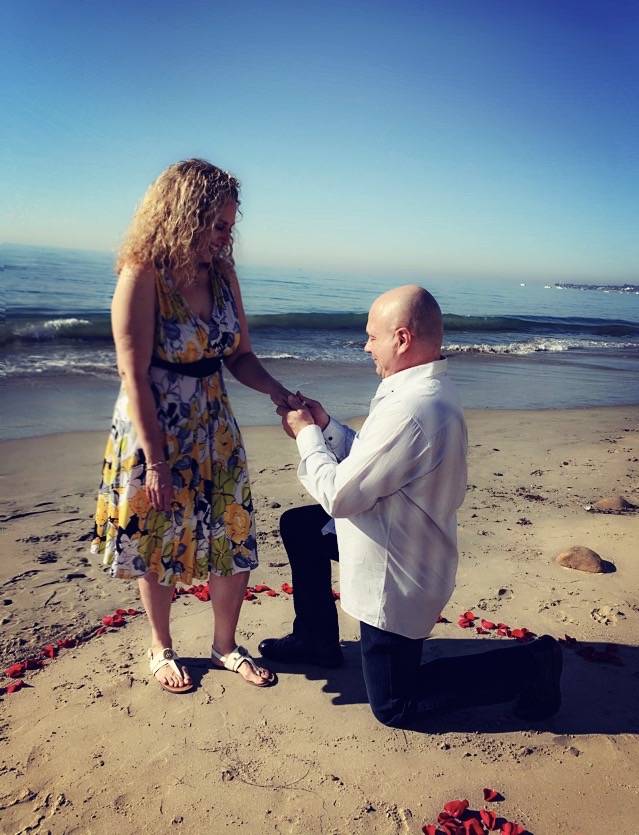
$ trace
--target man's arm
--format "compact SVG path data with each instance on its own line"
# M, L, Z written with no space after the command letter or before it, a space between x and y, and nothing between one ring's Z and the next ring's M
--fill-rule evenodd
M404 415L390 412L384 415L377 414L367 420L356 444L345 459L338 463L328 448L319 426L307 426L298 433L297 442L301 458L298 475L303 485L332 517L351 517L370 509L379 499L395 492L437 464L432 460L431 449L419 424Z

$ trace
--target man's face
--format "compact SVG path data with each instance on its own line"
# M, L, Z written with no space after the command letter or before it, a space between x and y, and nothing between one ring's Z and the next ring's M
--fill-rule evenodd
M386 318L373 306L369 313L366 329L368 337L364 350L370 354L375 364L376 373L382 378L390 376L397 370L398 352L398 341L396 337L396 330L390 326Z

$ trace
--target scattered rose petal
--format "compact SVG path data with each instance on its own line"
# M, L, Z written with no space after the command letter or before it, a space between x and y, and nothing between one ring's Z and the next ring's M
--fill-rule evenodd
M246 590L244 594L244 599L245 601L249 601L257 599L255 594Z
M293 593L293 586L286 582L281 585L281 590L287 594L292 595Z
M57 641L58 647L65 648L74 648L77 644L76 639L67 637Z
M43 657L51 658L52 659L56 657L58 649L52 644L47 644L42 649L42 653Z
M485 827L490 831L496 830L497 826L497 816L494 812L490 810L483 809L479 811L480 818Z
M117 608L114 614L122 616L127 614L127 610L121 608Z
M452 817L459 818L469 806L469 801L465 799L463 800L454 800L450 801L444 805L443 810L445 812Z
M4 675L10 678L19 678L23 675L26 670L26 665L21 662L16 662L4 670Z
M266 592L267 596L272 597L278 597L279 595L277 592L272 589L268 589Z
M269 586L262 584L258 584L253 587L253 591L257 593L265 592L271 590Z
M497 625L497 629L501 629L508 630L510 629L509 625L501 622L500 621Z
M104 626L101 626L95 631L94 636L97 637L102 635L106 633L107 631L107 627L103 625Z
M141 613L139 612L141 611L131 608L130 607L127 611L127 614L130 616L135 616Z
M433 824L425 824L422 828L422 832L426 835L437 835L437 826Z
M489 630L485 629L481 627L475 627L475 630L477 634L486 635L486 634L490 634Z
M470 628L474 625L473 621L460 616L457 622L460 627L463 628Z
M26 669L29 670L41 669L43 665L41 659L30 657L25 660L24 664Z
M478 819L474 817L464 820L463 825L463 830L466 835L484 835L484 828Z
M484 800L488 802L493 802L502 801L504 798L502 794L495 790L491 788L483 788L483 794Z
M533 633L524 627L511 630L510 636L518 640L526 641L531 639L535 637L535 633Z
M498 627L496 631L496 634L502 637L511 637L511 631L509 627L501 628L503 627Z
M26 686L24 681L21 679L16 681L9 684L6 688L6 694L12 694L17 692Z
M105 626L111 626L113 622L113 616L109 615L102 617L102 624Z
M491 630L496 628L496 624L495 623L491 621L486 619L481 619L481 627L487 630Z
M460 616L468 620L475 620L477 619L477 615L475 615L472 611L468 610L469 611L464 612L462 616Z

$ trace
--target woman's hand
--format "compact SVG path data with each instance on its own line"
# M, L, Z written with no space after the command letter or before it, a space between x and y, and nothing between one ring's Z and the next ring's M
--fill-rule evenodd
M293 396L293 393L287 389L280 383L276 381L275 385L269 393L272 401L277 408L290 408L289 403L289 398Z
M320 402L310 398L298 391L296 397L303 407L309 410L314 422L323 432L326 428L330 420L330 417Z
M173 495L173 489L170 466L165 461L156 465L151 469L146 469L145 486L147 496L154 510L170 512Z

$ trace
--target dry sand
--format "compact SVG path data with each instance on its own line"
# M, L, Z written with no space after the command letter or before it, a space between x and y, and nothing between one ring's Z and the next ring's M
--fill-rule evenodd
M346 666L336 671L280 669L278 686L262 691L207 663L211 626L209 605L189 596L176 600L173 619L175 646L189 662L198 687L188 696L172 697L150 679L144 657L147 638L144 617L62 653L43 670L26 673L27 688L1 698L0 827L1 833L224 833L419 833L452 798L467 798L475 810L483 805L482 787L496 788L506 799L490 807L539 835L639 834L637 811L639 760L637 690L639 683L639 515L593 515L582 506L606 495L621 494L639 505L639 408L612 408L553 412L470 412L470 488L460 516L460 564L457 589L444 613L452 623L438 625L425 645L425 656L484 648L498 639L458 628L457 615L468 608L488 619L599 645L614 642L623 665L591 663L571 650L565 652L564 705L556 718L534 727L513 719L506 705L451 712L438 718L427 733L392 730L377 724L363 698L356 621L340 614ZM136 585L108 579L86 550L105 434L85 433L2 443L3 489L0 565L1 670L55 638L87 631L116 607L136 606ZM275 428L245 430L257 509L261 564L250 580L278 588L290 577L276 528L281 510L309 500L296 480L296 447ZM285 594L243 605L238 636L254 653L261 637L283 634L291 627L292 601ZM561 568L552 558L570 545L587 545L616 566L614 573L592 575ZM472 687L460 666L459 687Z

